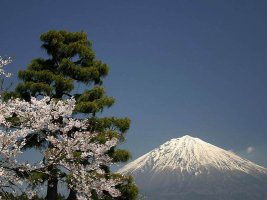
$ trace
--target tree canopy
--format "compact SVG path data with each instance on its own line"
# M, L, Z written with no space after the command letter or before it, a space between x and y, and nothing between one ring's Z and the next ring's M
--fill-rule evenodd
M58 31L52 30L41 35L40 39L42 43L41 47L47 54L48 58L41 58L33 59L29 66L24 70L19 71L18 76L22 82L19 83L14 91L5 93L4 98L6 100L12 97L18 97L29 102L32 97L48 96L55 99L66 99L74 97L76 101L74 112L82 116L88 120L89 128L91 132L98 131L100 134L94 139L103 143L107 141L107 138L116 137L122 143L125 139L125 134L128 130L130 126L130 119L126 118L108 117L99 117L98 114L102 112L106 108L110 107L115 103L115 99L107 95L105 89L102 85L104 77L108 75L109 69L108 65L99 60L97 60L90 41L89 41L85 32L70 32L62 30ZM119 187L123 195L119 198L135 199L138 192L137 188L131 178L125 177L125 181ZM56 199L57 195L58 176L59 170L55 167L51 167L51 172L54 176L48 178L47 198L52 200ZM49 148L49 145L40 134L35 134L27 138L25 147L30 148L34 147L41 148ZM125 162L131 157L128 151L112 147L107 153L113 160L113 162ZM106 172L106 176L110 176L111 174L108 164L100 167ZM71 190L68 200L72 198L76 191ZM110 200L111 196L107 194L105 198Z

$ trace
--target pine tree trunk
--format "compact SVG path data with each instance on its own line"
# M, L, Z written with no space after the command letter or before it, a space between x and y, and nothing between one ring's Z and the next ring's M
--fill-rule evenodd
M70 192L68 198L65 200L77 200L76 196L76 192L74 190L70 189Z
M47 193L46 200L57 200L57 191L58 179L55 177L56 178L52 178L48 180Z

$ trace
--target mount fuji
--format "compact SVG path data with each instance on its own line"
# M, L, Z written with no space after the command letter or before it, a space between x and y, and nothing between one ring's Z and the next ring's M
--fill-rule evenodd
M267 169L245 159L240 157L234 153L220 148L196 138L187 135L180 138L172 139L153 150L126 165L117 172L126 175L132 175L140 189L141 194L145 196L148 200L234 200L267 200Z

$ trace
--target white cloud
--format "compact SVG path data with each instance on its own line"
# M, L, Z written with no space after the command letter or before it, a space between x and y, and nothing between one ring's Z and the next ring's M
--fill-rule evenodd
M255 147L251 146L249 146L246 150L247 153L253 153L251 152L255 151Z

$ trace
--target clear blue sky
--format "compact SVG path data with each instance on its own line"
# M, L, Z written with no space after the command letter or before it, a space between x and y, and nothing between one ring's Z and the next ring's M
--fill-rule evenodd
M131 129L128 133L126 142L123 146L131 151L134 158L143 154L169 139L178 137L187 134L197 137L226 149L230 149L249 159L267 167L267 13L267 2L263 0L230 0L226 1L214 0L160 0L137 0L133 1L117 0L100 0L96 1L82 0L1 0L1 8L0 55L14 56L14 61L10 66L13 73L25 68L33 58L45 56L40 47L39 35L51 29L63 29L71 31L83 31L87 32L98 58L110 65L110 74L104 82L109 95L116 97L117 104L104 114L119 116L129 116L132 121ZM250 153L246 151L248 147L253 147ZM17 81L13 76L13 82Z

